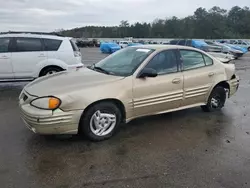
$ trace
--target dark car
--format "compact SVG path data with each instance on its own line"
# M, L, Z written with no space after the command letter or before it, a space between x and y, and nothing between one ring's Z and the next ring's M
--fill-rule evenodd
M205 41L201 40L191 39L174 39L176 40L172 40L171 39L170 44L175 45L188 46L200 49L201 50L208 52L220 52L222 51L222 47L215 46L211 45L208 45Z

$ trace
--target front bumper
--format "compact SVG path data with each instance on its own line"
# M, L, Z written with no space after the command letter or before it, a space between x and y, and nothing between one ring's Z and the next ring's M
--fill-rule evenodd
M79 64L68 65L67 68L68 71L72 71L73 69L73 71L79 68L80 68L84 67L84 64L82 63L77 63Z
M81 110L66 112L63 111L59 109L53 110L55 111L49 110L45 110L39 109L30 105L29 102L33 97L26 94L26 98L28 95L28 99L24 101L22 97L19 100L19 105L21 117L23 120L26 126L35 133L48 135L55 134L77 134L78 132L78 127L81 116L83 111Z
M239 87L239 78L237 75L236 78L232 79L229 81L228 82L228 83L230 87L230 89L228 97L230 97L236 93Z

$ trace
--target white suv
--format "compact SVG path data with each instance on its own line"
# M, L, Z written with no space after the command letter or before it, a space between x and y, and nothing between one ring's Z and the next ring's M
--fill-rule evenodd
M53 35L42 33L28 33L8 32L10 33L0 34L0 81L17 80L31 80L38 77L46 75L65 70L77 69L78 68L83 67L82 61L81 54L79 50L75 44L70 38Z

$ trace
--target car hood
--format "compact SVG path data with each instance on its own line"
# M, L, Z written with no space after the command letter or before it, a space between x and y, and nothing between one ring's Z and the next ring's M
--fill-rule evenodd
M97 87L98 85L102 85L123 79L124 77L109 75L91 70L87 68L82 68L74 71L66 72L67 71L57 73L49 76L45 76L37 79L25 86L24 90L30 94L36 96L40 97L43 96L58 95L84 88Z

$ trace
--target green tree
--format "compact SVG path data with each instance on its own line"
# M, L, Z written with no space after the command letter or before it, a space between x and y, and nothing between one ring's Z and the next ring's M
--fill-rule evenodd
M196 10L193 15L181 19L174 16L170 18L164 19L166 20L157 18L151 23L143 23L137 22L133 24L129 24L128 20L122 20L119 26L109 27L104 27L88 26L79 28L75 28L70 30L65 30L61 29L56 31L66 36L75 37L79 38L82 37L95 37L102 38L100 37L108 38L125 37L148 38L154 37L161 38L211 38L250 38L250 11L249 7L244 7L234 6L228 11L217 6L215 6L208 10L201 7Z

